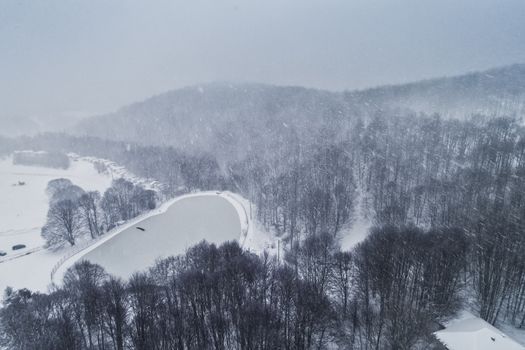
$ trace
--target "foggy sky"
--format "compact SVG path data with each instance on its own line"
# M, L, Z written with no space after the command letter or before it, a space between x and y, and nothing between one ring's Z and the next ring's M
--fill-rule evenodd
M185 0L119 0L0 0L0 117L82 113L86 114L107 112L127 104L173 88L214 81L255 82L314 87L336 90L351 89L409 81L436 76L451 75L513 63L525 62L525 0Z

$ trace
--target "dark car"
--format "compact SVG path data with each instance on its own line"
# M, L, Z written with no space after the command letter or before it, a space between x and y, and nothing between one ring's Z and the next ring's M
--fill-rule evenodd
M0 251L0 256L6 256L7 254L5 251L1 250Z
M27 247L25 246L27 245L21 244L17 244L16 246L15 244L12 248L12 250L19 250Z

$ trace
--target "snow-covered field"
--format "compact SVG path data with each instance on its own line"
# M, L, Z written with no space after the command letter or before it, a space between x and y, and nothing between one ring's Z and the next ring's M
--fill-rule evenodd
M104 165L105 169L105 174L112 178L122 178L135 184L141 186L146 189L150 189L155 191L160 192L162 188L162 186L158 181L150 179L146 179L135 175L129 172L129 170L122 166L110 160L106 159L98 158L94 157L80 156L74 153L67 153L70 159L84 162L91 163L93 167L96 163Z
M40 235L40 230L46 220L49 199L45 192L48 181L59 178L68 178L75 184L86 190L97 190L101 192L108 188L112 180L110 174L99 174L94 168L92 163L82 160L72 161L69 169L56 169L33 166L13 165L11 157L0 159L0 250L5 250L8 254L5 258L14 255L10 248L15 244L23 244L27 246L26 250L41 247L44 243ZM19 181L26 184L18 185Z
M55 251L50 251L42 248L44 242L40 234L41 227L45 224L49 199L45 192L48 181L59 178L66 178L85 190L99 190L102 194L109 186L114 178L125 177L135 182L143 182L147 181L131 175L116 164L109 162L106 173L99 173L95 170L94 161L100 161L94 158L82 158L71 154L71 166L67 169L57 169L34 166L13 165L11 156L0 159L0 250L6 251L7 255L0 257L0 295L7 286L45 291L50 281L50 272L59 260L73 249L68 247ZM14 252L11 247L16 244L23 244L27 247Z

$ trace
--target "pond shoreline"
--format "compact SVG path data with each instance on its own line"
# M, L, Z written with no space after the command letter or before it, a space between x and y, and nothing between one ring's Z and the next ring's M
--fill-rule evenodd
M155 209L129 221L110 232L102 236L97 241L90 241L88 245L81 247L59 261L52 270L51 277L51 284L60 284L67 269L95 250L121 234L135 227L141 223L166 213L174 204L187 199L201 197L218 197L223 199L231 205L237 214L240 226L240 236L237 238L241 245L250 229L250 220L241 199L235 194L229 192L213 191L206 191L187 194L174 198L162 204L159 208Z

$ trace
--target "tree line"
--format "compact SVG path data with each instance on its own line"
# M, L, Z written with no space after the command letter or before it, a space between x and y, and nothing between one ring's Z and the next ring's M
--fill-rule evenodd
M17 151L13 153L13 164L41 166L55 168L60 168L65 169L69 168L70 164L69 157L65 154L58 152L53 152L51 153L42 151L38 152L30 151Z
M188 191L200 189L226 189L229 184L215 156L207 152L195 152L189 153L178 150L172 147L148 146L137 143L123 142L86 136L73 136L63 133L43 133L31 137L23 136L16 138L8 138L0 136L0 156L6 156L18 150L30 149L43 150L52 153L62 153L66 154L71 152L84 156L88 156L111 160L123 166L132 173L140 177L148 179L155 179L164 185L164 194L169 197Z
M54 288L49 294L20 290L6 290L0 315L0 344L10 348L35 350L54 349L321 349L332 347L344 349L409 349L424 343L430 350L438 344L428 335L438 327L438 322L450 316L458 307L463 280L464 262L467 238L460 230L434 230L426 232L414 227L399 228L383 227L377 229L351 253L339 250L332 234L327 232L311 236L297 244L297 248L280 261L265 254L258 256L244 250L235 242L227 242L218 247L204 242L192 247L184 255L160 260L147 271L134 274L127 282L109 275L99 266L86 261L79 262L66 272L62 286Z
M338 131L329 127L319 130L319 136L309 144L292 132L285 143L290 146L279 151L260 152L231 167L236 186L257 205L257 216L288 243L287 249L293 251L295 240L318 234L320 226L337 235L351 224L352 214L359 211L368 217L375 225L401 227L411 225L426 229L455 228L464 231L472 243L465 254L467 268L465 293L474 299L480 316L492 324L505 321L521 328L525 326L525 187L525 128L514 118L475 118L466 121L444 120L437 115L429 116L402 113L396 114L390 111L363 120L357 119L349 122L352 126ZM339 212L338 203L344 203L345 211Z
M79 237L87 234L94 239L113 228L120 223L135 217L144 212L155 208L157 199L154 191L145 189L127 180L120 178L112 181L111 185L102 195L97 191L85 191L67 179L56 179L49 182L46 190L50 200L46 223L43 227L41 233L49 247L56 247L66 243L73 246Z
M463 121L442 119L437 115L422 115L404 111L382 110L370 115L327 117L314 128L281 127L278 132L265 134L265 144L247 144L240 159L233 153L229 159L222 150L220 160L216 154L186 154L168 147L149 147L88 138L78 138L62 135L45 135L26 140L36 149L61 150L70 148L81 154L107 157L132 168L138 175L155 177L170 184L166 192L169 197L179 189L186 191L198 189L228 189L242 194L253 203L256 217L269 230L280 236L290 254L295 252L299 243L310 237L327 233L338 238L349 228L356 213L363 213L376 225L398 227L413 226L425 229L459 229L468 237L469 247L465 252L465 293L475 301L481 317L493 324L504 321L519 327L525 327L525 248L523 230L525 222L525 128L514 118L478 116Z

